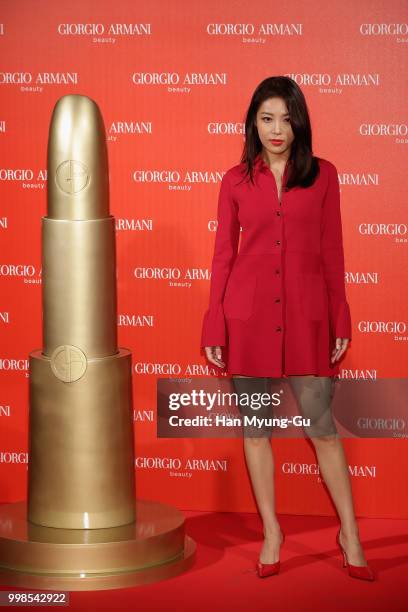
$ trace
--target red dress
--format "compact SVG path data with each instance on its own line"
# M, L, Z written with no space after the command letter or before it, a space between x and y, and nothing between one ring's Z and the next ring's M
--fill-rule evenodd
M242 180L245 164L239 164L226 171L221 183L218 202L218 222L212 263L209 307L204 315L200 347L221 345L227 373L267 377L308 374L330 376L338 374L340 362L330 363L336 337L351 339L351 319L345 289L339 182L336 167L328 160L318 158L320 172L313 185L307 188L296 187L284 192L289 160L282 178L282 194L279 202L275 177L259 152L254 165L254 186L248 179Z

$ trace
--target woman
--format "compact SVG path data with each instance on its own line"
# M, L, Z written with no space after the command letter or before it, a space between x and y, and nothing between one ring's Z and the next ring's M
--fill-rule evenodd
M212 267L209 307L204 316L201 343L208 360L217 367L227 368L239 397L244 392L265 391L272 378L287 377L303 415L310 418L311 426L307 433L314 445L322 475L338 512L341 524L336 538L351 576L369 580L374 580L373 572L366 562L359 538L346 459L331 412L334 379L339 370L339 360L345 352L351 337L351 319L344 286L344 264L339 185L336 167L330 161L313 155L310 119L303 93L292 78L278 76L265 79L257 87L250 102L245 121L246 137L241 163L229 169L222 178L218 204L218 222ZM245 457L263 524L264 540L257 567L259 577L275 574L279 571L279 550L284 538L275 513L273 476L274 464L269 431L258 436L244 436Z

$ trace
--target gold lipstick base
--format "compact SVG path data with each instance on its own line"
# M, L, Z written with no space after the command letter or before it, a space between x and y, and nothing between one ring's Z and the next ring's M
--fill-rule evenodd
M51 359L37 350L30 352L30 386L28 489L28 520L41 526L68 529L98 529L116 527L131 523L136 519L134 505L135 495L134 443L132 411L131 351L121 347L116 354L101 358L82 358L79 347L63 345L57 349ZM75 379L70 382L61 380L66 374Z
M27 521L27 507L24 501L0 505L0 581L2 585L43 590L80 591L123 588L151 583L179 575L191 567L195 558L196 544L185 532L184 516L180 511L168 505L153 501L136 500L137 521L123 526L99 529L66 529L45 527Z

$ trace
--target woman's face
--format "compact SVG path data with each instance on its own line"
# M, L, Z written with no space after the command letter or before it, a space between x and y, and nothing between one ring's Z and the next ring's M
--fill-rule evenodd
M290 153L291 145L294 139L294 136L290 122L288 111L284 99L277 97L271 97L260 104L256 117L256 125L261 143L266 150L273 155L283 154L285 152ZM282 142L273 142L276 140Z

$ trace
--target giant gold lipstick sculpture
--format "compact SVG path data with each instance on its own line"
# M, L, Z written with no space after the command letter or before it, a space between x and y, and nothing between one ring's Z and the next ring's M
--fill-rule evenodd
M163 503L136 498L134 465L131 352L117 346L116 253L114 217L109 214L108 163L103 119L96 103L87 96L65 95L57 101L52 114L48 146L48 211L42 222L42 249L43 349L30 352L28 500L0 505L0 582L4 585L39 589L86 590L121 588L152 582L180 574L193 564L196 544L185 532L185 518L179 510Z
M56 528L104 528L127 524L135 520L135 494L131 378L131 352L117 347L117 326L115 220L109 213L108 163L103 119L96 103L86 96L69 95L61 98L55 105L49 129L48 152L48 189L47 214L42 221L43 350L30 352L30 420L28 486L28 519L33 523Z

